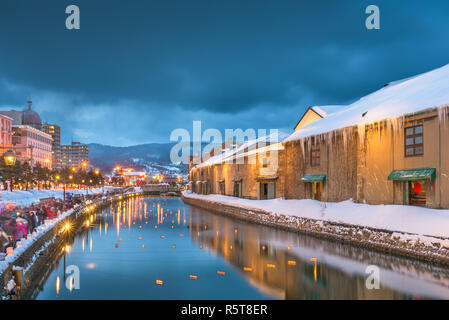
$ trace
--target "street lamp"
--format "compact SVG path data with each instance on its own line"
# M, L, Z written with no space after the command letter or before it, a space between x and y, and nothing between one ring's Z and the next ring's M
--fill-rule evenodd
M3 154L4 163L5 165L10 167L15 165L17 159L15 153L11 150L9 150ZM8 184L8 188L12 193L12 181L8 180L6 181Z
M9 150L3 154L4 161L6 166L13 166L16 162L17 159L15 153L11 150Z

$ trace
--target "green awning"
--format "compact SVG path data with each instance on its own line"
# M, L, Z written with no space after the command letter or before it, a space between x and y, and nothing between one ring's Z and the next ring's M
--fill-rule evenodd
M326 179L326 175L324 174L313 174L311 175L306 175L301 178L301 181L306 182L324 182Z
M388 180L405 181L414 181L421 180L434 179L436 176L436 169L434 168L417 168L415 169L414 169L393 170L388 177Z

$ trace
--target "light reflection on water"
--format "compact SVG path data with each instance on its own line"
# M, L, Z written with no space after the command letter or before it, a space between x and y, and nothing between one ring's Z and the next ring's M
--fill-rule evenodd
M449 271L423 263L372 252L362 249L248 223L214 214L185 205L179 198L134 198L96 214L87 216L85 225L69 245L71 249L57 261L41 288L36 288L32 296L38 299L271 299L388 299L449 298ZM365 270L368 265L377 265L380 269L380 290L368 290L365 285L366 275ZM63 272L68 265L76 265L80 271L80 289L73 288L71 279Z

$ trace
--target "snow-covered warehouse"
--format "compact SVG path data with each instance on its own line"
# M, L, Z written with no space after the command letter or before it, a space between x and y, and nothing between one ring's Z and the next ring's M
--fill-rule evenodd
M378 204L407 204L425 206L435 208L449 208L449 123L448 119L449 91L449 64L435 70L402 80L389 83L379 90L366 96L351 104L319 117L303 126L296 126L296 131L284 141L285 153L285 198L315 198L324 201L341 201L351 198L357 201Z

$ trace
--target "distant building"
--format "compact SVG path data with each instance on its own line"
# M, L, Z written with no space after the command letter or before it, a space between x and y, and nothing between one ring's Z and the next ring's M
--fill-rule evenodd
M12 127L13 131L12 139L13 149L17 157L17 160L21 162L28 162L33 167L39 163L41 166L45 167L52 168L52 164L51 160L52 156L52 136L28 125L18 125Z
M31 109L31 101L28 101L28 106L27 110L22 111L14 110L10 110L4 111L0 110L0 115L4 115L12 119L12 125L20 126L21 125L26 125L34 128L38 130L42 130L42 122L40 117L38 113Z
M82 167L84 162L87 165L89 162L89 147L79 142L72 142L71 145L61 145L60 151L60 155L61 159L60 166L61 168L68 167L76 167L74 168Z
M145 184L149 182L148 175L145 171L127 171L123 172L122 177L124 180L126 185L134 185Z
M52 145L52 167L55 168L61 168L61 140L60 135L61 137L61 130L59 125L53 124L44 123L43 126L43 131L46 133L51 135L53 140Z

